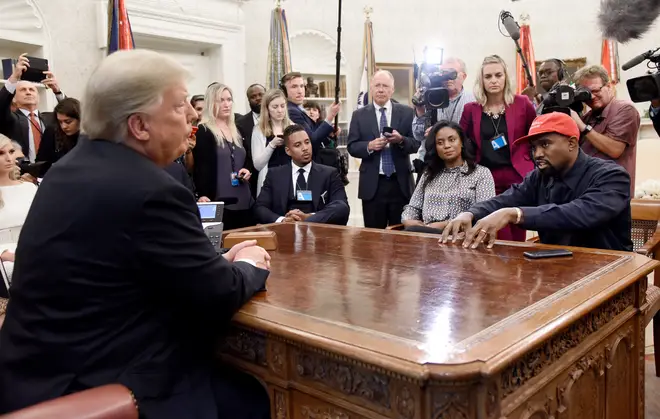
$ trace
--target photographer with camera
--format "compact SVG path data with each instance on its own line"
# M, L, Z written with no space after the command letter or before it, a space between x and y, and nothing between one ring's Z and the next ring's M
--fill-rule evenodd
M536 106L536 111L537 115L542 115L545 107L545 101L552 90L560 83L564 82L566 74L565 66L563 61L558 59L553 58L543 62L539 68L538 73L539 85L541 89L542 93L537 93L536 87L527 87L521 94L528 96Z
M578 87L588 89L593 97L586 104L592 109L582 117L574 110L571 110L571 115L581 132L580 144L582 149L586 154L608 160L613 160L626 169L631 177L631 190L634 194L637 137L641 120L639 113L630 101L615 99L615 92L606 69L599 65L593 65L581 69L575 74L574 79Z
M459 58L452 57L447 59L440 67L440 73L452 72L456 72L456 78L452 80L448 80L444 86L447 90L449 94L449 102L448 106L437 110L437 121L443 120L458 123L460 122L465 104L476 101L474 94L470 91L464 89L463 84L467 77L466 66L465 62ZM418 159L424 162L425 150L425 138L432 126L431 116L425 105L415 107L416 111L416 115L413 121L413 134L415 139L421 142L421 146L418 152ZM420 96L421 90L417 89L416 97Z

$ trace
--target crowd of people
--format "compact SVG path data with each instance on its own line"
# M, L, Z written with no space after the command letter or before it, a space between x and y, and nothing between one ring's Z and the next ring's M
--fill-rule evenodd
M228 367L211 367L213 356L209 333L196 319L203 318L224 326L243 303L265 286L271 256L249 241L219 256L203 232L196 202L225 202L223 221L226 230L270 223L312 222L347 225L350 211L335 140L340 130L332 123L342 106L331 104L326 115L317 103L306 101L304 76L296 71L283 76L279 90L252 84L246 92L251 112L236 114L233 88L216 81L204 93L191 96L186 87L187 72L174 60L147 50L120 51L105 58L88 81L82 101L64 96L52 72L46 72L44 82L59 100L52 113L40 113L37 88L20 77L30 64L23 54L0 93L0 255L4 281L0 294L11 299L0 335L0 412L10 411L55 397L111 382L121 382L133 391L145 417L178 418L193 410L198 418L268 418L269 402L260 385ZM459 57L446 60L443 68L456 70L457 78L448 82L449 105L436 111L394 102L394 77L388 71L376 71L370 83L370 104L354 111L349 126L347 152L360 160L358 198L362 200L364 226L370 228L403 228L411 232L438 234L440 244L462 238L463 247L493 246L496 238L523 241L528 230L538 231L542 243L632 251L630 209L639 114L629 102L618 100L606 71L598 65L579 70L572 81L591 92L587 113L569 110L544 113L546 92L569 79L560 60L548 60L540 68L541 89L515 95L506 63L496 55L483 59L472 93L463 86L467 67ZM411 161L416 154L424 163L416 180ZM84 328L69 321L82 313L86 316Z

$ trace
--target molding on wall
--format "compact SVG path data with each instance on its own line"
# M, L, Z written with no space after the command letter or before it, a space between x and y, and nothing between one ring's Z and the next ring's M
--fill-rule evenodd
M23 43L38 46L44 46L47 39L44 22L33 0L3 0L0 3L0 14L2 21L0 28L0 39Z
M336 40L327 34L318 30L306 29L294 33L290 35L290 41L293 70L313 74L317 73L330 74L335 73L337 45ZM340 50L341 56L340 66L344 70L347 66L344 51ZM341 72L346 76L345 71Z

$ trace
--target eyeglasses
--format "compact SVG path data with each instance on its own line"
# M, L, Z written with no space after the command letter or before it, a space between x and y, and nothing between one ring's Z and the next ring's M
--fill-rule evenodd
M558 70L554 69L548 69L544 70L538 71L538 75L541 77L547 76L546 77L558 72Z

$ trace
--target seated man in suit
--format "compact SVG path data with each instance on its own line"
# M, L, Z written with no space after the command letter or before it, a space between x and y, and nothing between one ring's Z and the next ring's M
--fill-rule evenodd
M18 58L13 72L5 84L0 89L0 134L4 134L21 145L25 155L31 162L35 162L42 135L47 125L54 122L51 114L47 116L38 111L39 95L36 85L29 81L21 81L21 77L30 65L25 53ZM42 82L45 86L52 90L58 101L65 99L52 72L46 70L45 78ZM16 110L12 111L12 101L16 106Z
M75 392L112 383L121 383L134 393L142 418L152 419L264 419L269 418L269 400L265 389L254 379L218 362L216 352L216 332L227 328L236 311L264 286L268 273L270 256L254 242L242 243L220 257L203 231L196 201L190 191L162 169L185 151L196 113L187 99L187 70L172 58L147 50L117 51L103 60L88 81L83 101L82 126L91 139L81 142L49 171L48 178L39 189L25 222L18 245L9 306L0 337L0 414Z
M301 73L296 72L292 72L287 74L282 78L281 87L287 97L288 103L287 105L289 117L293 123L299 125L304 128L311 141L315 161L320 148L329 145L328 136L334 131L333 122L336 115L341 111L341 105L337 103L332 104L325 120L321 123L316 123L310 118L303 106L305 99L305 84Z
M255 208L257 219L262 223L305 221L310 222L344 225L348 222L350 210L344 186L336 169L312 162L311 142L305 129L299 125L291 125L283 132L285 150L292 160L290 164L269 169Z
M461 231L466 232L463 247L477 248L483 242L489 249L494 245L498 231L511 224L519 225L526 230L538 231L541 243L545 244L627 251L633 251L631 236L630 176L624 168L613 162L590 156L580 149L579 141L580 131L575 121L565 113L554 112L539 116L533 121L528 136L519 138L514 142L529 141L536 169L528 174L522 183L512 186L503 193L489 200L476 203L466 212L461 213L445 227L441 243L447 243L450 233L455 243Z

